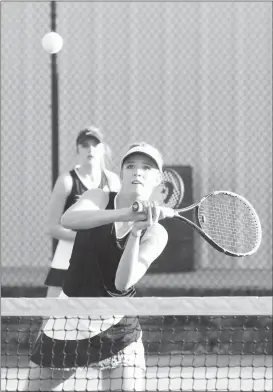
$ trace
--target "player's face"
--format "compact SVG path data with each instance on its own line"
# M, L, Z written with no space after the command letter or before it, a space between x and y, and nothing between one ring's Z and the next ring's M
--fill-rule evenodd
M103 152L103 146L98 140L94 138L89 138L91 139L86 139L82 144L78 145L78 153L80 160L81 164L91 163L95 160L100 160L102 156Z
M133 154L126 159L123 165L122 170L122 183L124 188L126 192L145 197L145 200L149 198L155 188L160 184L161 180L161 176L157 166L155 162L149 157L145 155L139 154Z

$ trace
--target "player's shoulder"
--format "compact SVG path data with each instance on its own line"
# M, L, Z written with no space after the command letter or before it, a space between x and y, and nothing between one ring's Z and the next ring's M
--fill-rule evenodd
M58 178L58 180L64 181L69 180L73 179L72 178L71 173L70 171L66 171L62 173L61 173Z
M63 188L66 190L71 190L73 184L73 180L71 176L70 172L67 171L63 173L58 176L55 186L59 188Z
M73 181L73 179L75 179L79 178L78 175L78 170L80 167L80 165L76 165L69 170L64 171L59 177L60 178L65 179L63 180Z

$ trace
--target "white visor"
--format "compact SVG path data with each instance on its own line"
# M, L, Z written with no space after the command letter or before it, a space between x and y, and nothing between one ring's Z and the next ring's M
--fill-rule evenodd
M133 154L138 153L143 154L150 157L157 165L157 166L161 173L162 173L163 169L163 161L161 156L157 150L151 146L141 145L137 146L135 146L128 150L122 159L121 163L121 167L123 164L125 159L129 156Z

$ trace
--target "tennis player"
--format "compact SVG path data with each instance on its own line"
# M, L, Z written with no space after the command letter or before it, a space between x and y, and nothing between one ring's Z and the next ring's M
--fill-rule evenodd
M120 188L120 183L119 176L112 172L106 169L106 165L105 160L108 146L103 143L103 136L100 130L92 126L81 131L76 140L77 157L78 163L72 170L61 175L57 180L52 193L49 209L49 217L48 234L53 238L59 240L45 283L48 286L47 297L56 297L60 294L65 275L68 268L76 232L72 230L64 228L60 222L62 214L72 205L73 205L84 192L91 189L98 188L108 191L118 191Z
M149 199L154 190L160 183L163 163L160 153L153 147L143 142L130 147L121 162L121 188L118 193L106 191L98 188L85 192L80 199L67 210L61 220L62 225L70 230L78 230L75 241L68 270L60 297L111 297L116 296L129 297L135 295L135 285L144 275L153 261L159 256L165 247L168 239L167 231L157 221L164 218L158 206ZM26 390L31 391L48 391L58 386L72 376L76 384L80 378L85 391L92 387L88 380L96 378L97 382L96 390L109 390L140 391L145 390L145 361L141 327L137 317L128 317L123 314L98 320L78 319L49 319L38 339L31 357L31 367ZM135 200L141 200L145 207L145 212L133 212L131 206Z

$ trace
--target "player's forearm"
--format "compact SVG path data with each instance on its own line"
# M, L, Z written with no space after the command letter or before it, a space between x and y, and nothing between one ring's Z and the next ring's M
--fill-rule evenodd
M132 286L135 282L135 272L137 268L139 261L139 257L140 237L136 237L132 234L129 235L128 241L121 258L116 272L115 283L117 290L121 291L126 290Z
M67 210L62 217L61 220L62 225L66 228L74 230L83 230L97 227L115 222L125 222L130 221L135 219L135 213L133 213L131 208L122 208L124 209L112 210L99 210L77 211L71 211Z
M72 230L65 228L60 225L56 225L49 227L48 233L51 237L56 239L59 240L73 241L75 240L76 232Z

